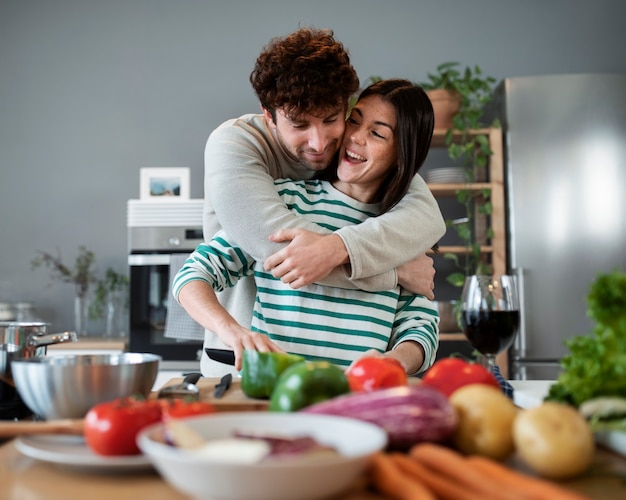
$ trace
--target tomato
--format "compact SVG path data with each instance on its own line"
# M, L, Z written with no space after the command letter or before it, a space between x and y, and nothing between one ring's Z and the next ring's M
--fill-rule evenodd
M161 421L162 412L160 402L153 400L140 400L133 398L121 398L115 400L98 404L90 409L85 418L84 435L87 445L96 453L102 455L133 455L141 453L136 443L136 437L140 430L149 425Z
M211 404L207 402L195 401L187 401L179 399L173 400L161 400L163 418L182 418L215 413L215 407Z
M408 382L406 373L400 362L394 359L388 358L364 357L354 362L346 372L351 391L354 392L368 392L373 390L398 386L407 385Z
M500 389L500 385L494 375L486 368L478 364L467 362L459 358L454 358L450 357L437 361L428 370L422 378L423 383L438 390L448 396L461 387L471 384L486 384Z

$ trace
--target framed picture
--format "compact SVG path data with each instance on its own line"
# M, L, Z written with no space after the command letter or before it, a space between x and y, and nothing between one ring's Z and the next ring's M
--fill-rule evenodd
M190 169L187 167L177 167L173 168L140 168L140 199L145 200L171 201L188 200L190 193Z

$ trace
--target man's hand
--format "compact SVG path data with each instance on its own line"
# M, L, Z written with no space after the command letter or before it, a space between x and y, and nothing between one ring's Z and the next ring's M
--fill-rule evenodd
M398 284L407 290L413 293L422 295L430 300L434 300L434 280L435 272L433 259L424 253L416 258L402 265L397 268L398 280Z
M342 239L338 236L333 234L323 235L303 229L286 229L270 235L270 240L276 242L291 241L288 245L265 260L264 269L283 282L295 289L319 281L328 275L335 267L348 262L348 255Z

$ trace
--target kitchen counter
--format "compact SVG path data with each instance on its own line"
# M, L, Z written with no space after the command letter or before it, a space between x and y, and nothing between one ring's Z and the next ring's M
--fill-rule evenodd
M93 500L134 500L138 498L149 498L153 500L184 500L188 498L168 485L156 472L151 469L121 473L89 472L77 470L37 460L23 455L16 449L14 440L0 444L0 499L5 500L66 500L70 498L89 498ZM626 498L626 458L599 446L593 466L586 475L563 484L568 488L587 495L592 500L621 500ZM232 386L221 401L219 411L231 411L235 409L261 410L263 406L256 400L247 406L239 386L239 381L234 381ZM367 490L366 478L360 478L349 491L334 500L385 500L381 496ZM201 399L211 399L211 389L216 380L200 379ZM514 459L507 465L528 472L521 464ZM170 381L166 386L181 380L177 379Z
M139 498L148 498L152 500L183 500L187 498L172 488L154 471L131 472L114 474L81 472L29 458L16 451L14 442L10 441L0 446L0 497L4 500L66 500L73 498L132 500ZM566 487L586 495L595 500L623 500L626 496L626 459L600 449L591 473L584 477L566 483ZM334 500L383 500L383 497L368 491L364 480L356 482L352 490Z
M128 338L86 337L79 337L77 341L73 342L64 342L47 346L47 355L64 354L113 354L123 352L127 350L128 342Z
M67 500L71 498L88 498L92 500L135 500L139 498L148 498L152 500L184 500L188 498L168 485L156 472L150 470L138 472L118 473L89 473L70 469L40 461L22 455L15 447L14 441L10 441L0 446L0 497L4 500ZM592 471L584 477L565 483L568 488L587 495L594 500L623 500L626 496L626 459L599 448ZM364 479L356 482L352 489L334 500L385 500L381 496L368 491Z

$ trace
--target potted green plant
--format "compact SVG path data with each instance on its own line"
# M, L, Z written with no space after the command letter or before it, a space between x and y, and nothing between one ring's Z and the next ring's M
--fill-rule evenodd
M85 335L87 332L87 299L90 288L97 280L95 272L95 254L84 246L80 246L73 268L68 266L63 263L60 251L57 250L57 257L45 251L38 251L38 255L31 261L31 268L45 267L51 270L51 279L73 284L75 288L75 327L77 335Z
M472 183L483 178L485 169L492 154L487 135L478 131L487 125L482 122L483 108L493 99L493 84L497 81L492 76L484 76L479 66L460 68L459 62L447 62L438 66L436 72L427 74L429 81L418 83L428 92L435 111L437 127L437 111L438 101L432 97L432 93L437 90L449 93L458 104L458 108L447 123L445 141L449 158L461 163L467 183ZM447 281L457 287L462 286L467 275L475 273L490 273L489 265L482 259L481 244L492 237L493 233L490 227L485 227L481 235L476 230L475 220L477 216L488 217L492 211L489 189L468 189L459 189L456 194L457 201L464 206L465 216L447 221L447 225L454 228L467 249L462 263L457 254L445 253L444 258L454 261L459 272L453 272L447 277ZM500 127L496 119L490 126Z

